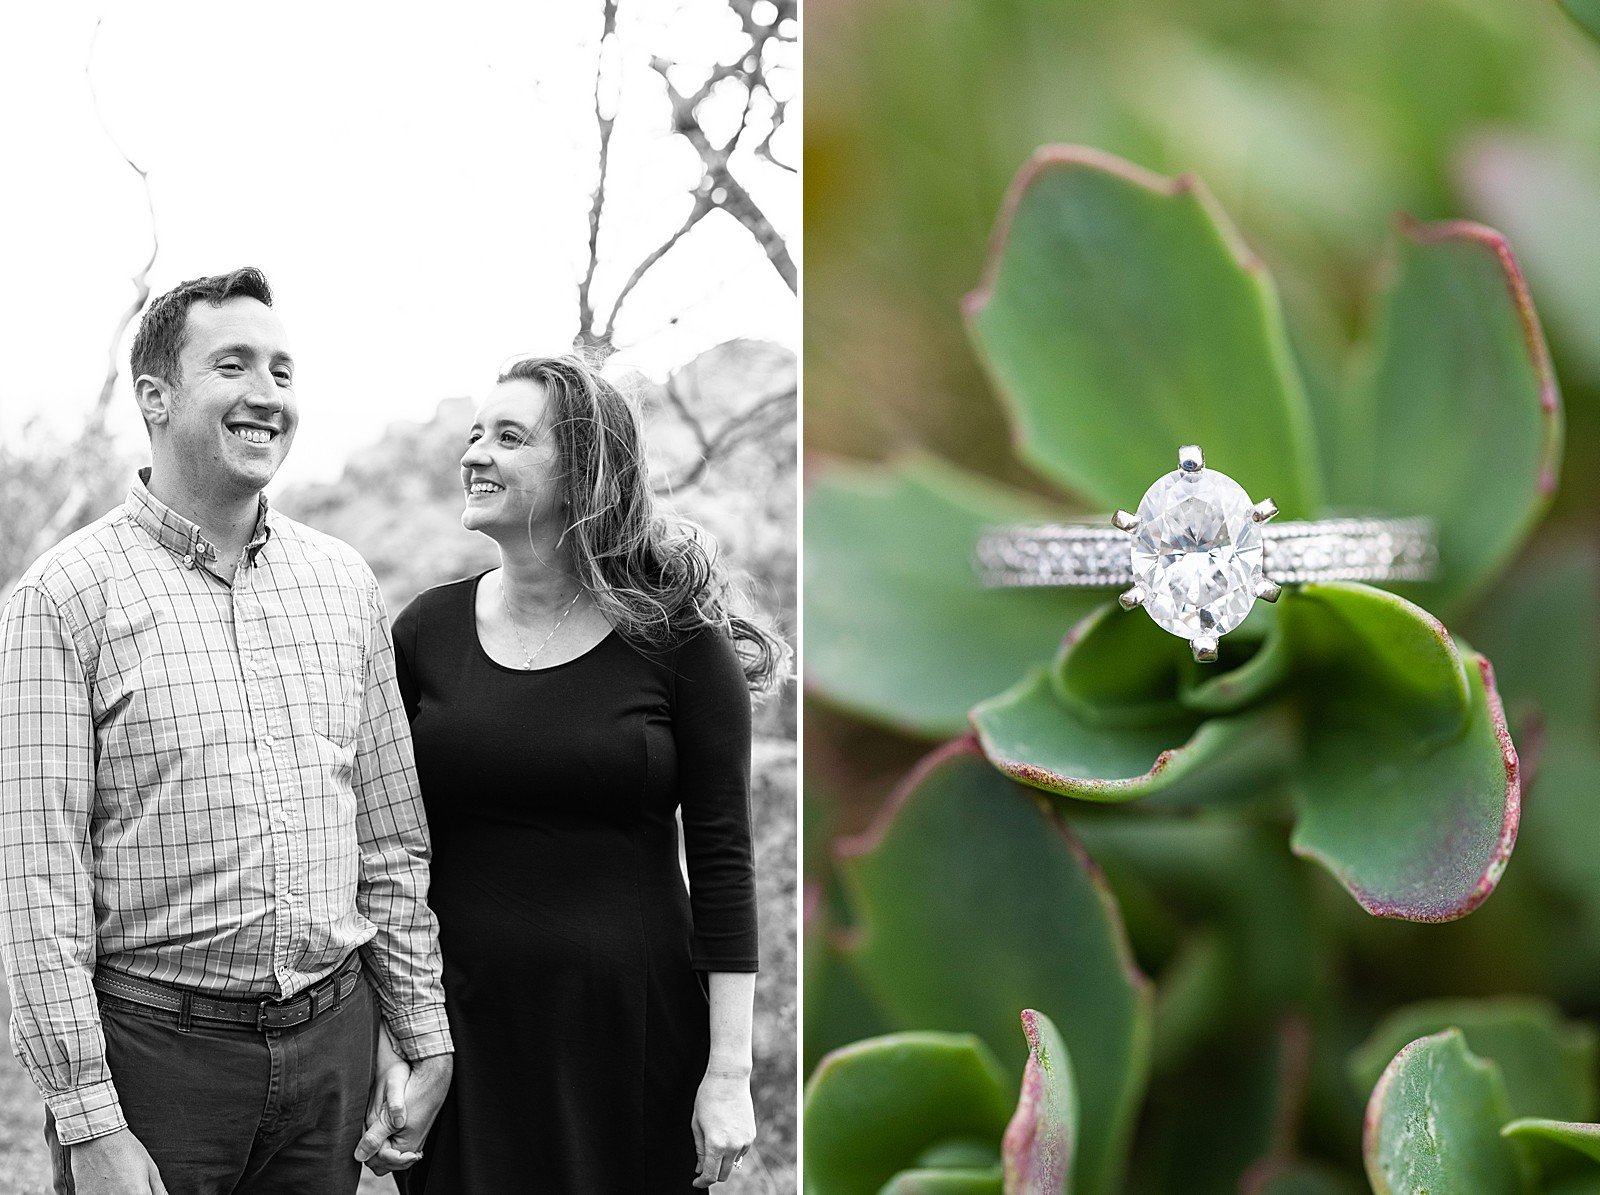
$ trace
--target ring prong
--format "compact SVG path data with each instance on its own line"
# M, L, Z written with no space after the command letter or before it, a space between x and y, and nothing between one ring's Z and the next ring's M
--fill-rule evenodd
M1250 512L1252 520L1256 523L1264 523L1276 516L1279 512L1277 505L1271 498L1263 500L1252 507Z
M1113 515L1111 521L1114 527L1125 532L1134 532L1138 526L1137 516L1119 508Z
M1218 640L1212 636L1199 636L1191 640L1194 659L1198 662L1213 662L1217 660L1218 652Z
M1136 584L1118 596L1119 602L1123 609L1130 610L1142 605L1148 597L1148 591L1141 585Z
M1186 445L1179 448L1179 463L1182 471L1191 474L1200 472L1204 467L1204 460L1201 448L1197 445Z
M1281 585L1264 577L1256 582L1254 593L1257 598L1269 602L1276 602L1282 591Z

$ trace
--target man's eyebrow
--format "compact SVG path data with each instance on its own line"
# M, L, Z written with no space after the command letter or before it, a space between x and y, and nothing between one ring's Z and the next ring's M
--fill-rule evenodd
M255 346L242 342L226 345L218 348L211 353L208 359L214 361L227 356L241 356L252 359L259 355ZM292 356L283 350L271 354L271 360L275 363L281 363L293 366L294 362Z

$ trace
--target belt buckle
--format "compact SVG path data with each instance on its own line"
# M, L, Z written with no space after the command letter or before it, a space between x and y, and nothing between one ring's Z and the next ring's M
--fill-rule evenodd
M289 1028L310 1022L323 1013L340 1007L341 983L349 965L348 961L333 973L290 1000L281 1003L266 999L259 1003L256 1020L256 1030ZM271 1012L295 1008L295 1012L288 1014L290 1018L273 1023ZM324 1001L318 997L328 997Z
M282 1003L266 1000L260 1001L256 1021L256 1030L292 1028L312 1020L311 1000L304 993L290 1001ZM272 1013L282 1014L281 1019L273 1018Z

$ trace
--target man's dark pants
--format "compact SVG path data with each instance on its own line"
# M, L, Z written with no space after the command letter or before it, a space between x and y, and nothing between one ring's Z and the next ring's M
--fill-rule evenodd
M235 1028L196 1020L183 1030L176 1015L99 993L108 1063L128 1125L151 1156L170 1195L353 1195L360 1181L360 1167L353 1155L362 1133L374 1070L378 1015L364 976L341 1005L305 1025L284 1029ZM45 1132L51 1147L58 1195L71 1195L70 1148L60 1146L48 1111Z

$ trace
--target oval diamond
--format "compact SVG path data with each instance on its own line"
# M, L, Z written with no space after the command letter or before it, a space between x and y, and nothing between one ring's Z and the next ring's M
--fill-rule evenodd
M1206 468L1190 473L1179 469L1159 479L1144 495L1137 510L1138 526L1132 550L1132 572L1148 594L1143 606L1159 626L1183 638L1224 635L1242 623L1252 607L1262 572L1262 534L1251 514L1251 501L1243 488L1227 476Z

